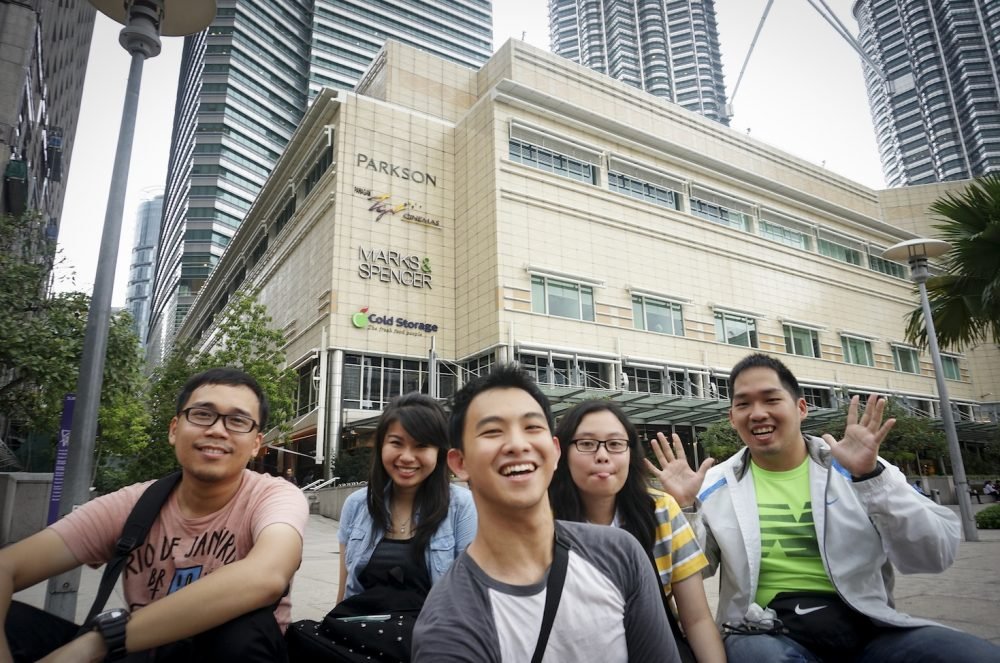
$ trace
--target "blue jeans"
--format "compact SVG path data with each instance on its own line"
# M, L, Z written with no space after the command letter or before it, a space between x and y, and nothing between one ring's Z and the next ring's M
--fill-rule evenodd
M856 656L850 658L857 663L950 663L1000 661L1000 647L966 633L938 626L911 628L882 628ZM781 635L732 635L727 636L724 641L727 657L730 663L757 663L763 661L778 663L822 663L823 660L792 639ZM831 661L846 659L827 659Z

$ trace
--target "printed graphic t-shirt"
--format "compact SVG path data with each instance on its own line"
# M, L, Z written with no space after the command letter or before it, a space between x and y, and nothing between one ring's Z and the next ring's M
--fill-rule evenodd
M225 565L242 559L248 554L261 531L272 523L290 524L302 537L308 517L308 505L300 490L292 484L280 478L244 470L242 484L228 504L217 512L200 518L187 518L182 515L177 502L177 490L173 491L154 523L144 544L131 553L123 571L124 594L129 610L134 611L191 583ZM96 568L113 557L115 544L127 518L142 493L153 481L129 486L83 505L52 525L52 529L61 537L77 560ZM283 631L290 621L291 611L290 595L285 595L274 612L276 620Z
M815 530L809 482L809 461L807 457L798 468L782 472L766 471L751 461L751 469L758 506L761 540L761 563L758 586L755 602L761 606L767 606L778 593L788 591L835 592L823 565Z

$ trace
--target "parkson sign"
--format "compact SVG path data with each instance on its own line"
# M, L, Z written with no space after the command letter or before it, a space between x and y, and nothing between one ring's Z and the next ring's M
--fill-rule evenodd
M383 160L378 160L368 154L356 153L356 166L363 169L385 174L404 180L422 184L427 184L436 187L436 176L429 173Z

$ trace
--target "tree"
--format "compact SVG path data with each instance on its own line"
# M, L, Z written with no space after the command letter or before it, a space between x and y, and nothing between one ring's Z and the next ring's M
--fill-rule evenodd
M34 214L0 216L0 339L0 417L31 438L41 440L44 447L33 455L33 469L49 471L65 394L75 392L90 299L86 294L77 292L46 294L55 252L54 242L49 238L41 218ZM111 318L99 414L98 445L126 445L136 432L130 417L142 422L138 399L142 379L138 340L132 330L132 318L126 311Z
M930 210L943 222L934 226L953 247L942 259L943 274L929 278L926 284L934 324L941 346L966 347L990 341L1000 343L1000 261L996 260L1000 253L1000 173L994 173L974 181L959 195L949 193L931 205ZM927 341L922 309L918 307L908 316L907 335L912 341L925 345Z
M253 294L239 293L232 298L224 311L216 333L219 341L207 351L199 351L192 340L179 341L151 376L147 399L148 421L148 444L135 452L135 460L129 463L128 475L136 480L162 476L176 468L176 461L168 440L169 425L176 413L177 397L189 377L210 367L227 366L241 369L256 379L267 397L270 407L269 429L276 427L283 432L295 414L295 393L297 385L295 373L284 366L283 336L281 332L270 327L271 320L264 305L257 303Z

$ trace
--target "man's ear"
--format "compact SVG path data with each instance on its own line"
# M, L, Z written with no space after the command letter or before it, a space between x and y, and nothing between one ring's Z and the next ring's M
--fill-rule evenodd
M797 408L799 412L800 421L805 420L807 416L808 410L808 404L804 398L799 398L796 404Z
M730 424L731 428L735 429L735 424L733 420L733 411L731 407L728 411L728 420Z
M557 465L561 455L561 446L559 441L557 437L553 436L553 441L555 449L555 457Z
M175 445L175 440L176 430L178 423L178 417L174 416L171 421L169 427L168 440L170 445L173 446Z
M447 453L447 462L450 469L460 480L468 481L469 477L468 473L465 469L464 456L461 450L455 449L449 449Z

